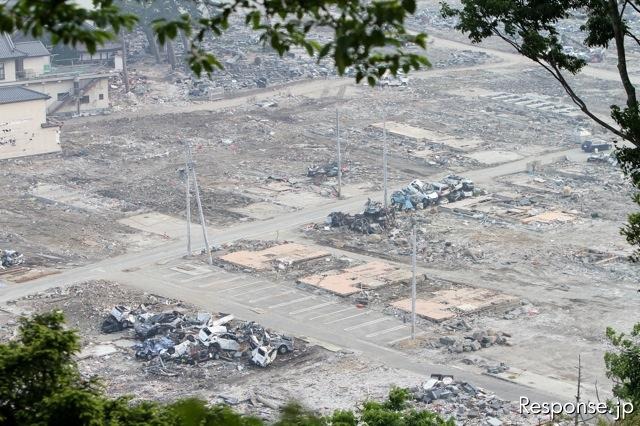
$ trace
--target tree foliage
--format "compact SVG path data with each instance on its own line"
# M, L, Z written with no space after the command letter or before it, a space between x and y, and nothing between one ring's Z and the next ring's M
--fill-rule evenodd
M611 328L607 328L606 334L607 338L616 350L605 353L605 364L607 371L607 377L613 380L614 384L613 390L614 396L622 400L631 402L634 407L640 407L640 323L636 323L630 334L619 333Z
M462 8L454 8L443 2L442 14L447 17L454 17L458 19L457 29L467 34L473 42L479 42L490 37L498 37L510 45L520 53L538 64L563 87L570 99L592 120L618 137L631 143L631 146L618 145L616 153L619 162L636 189L640 191L640 111L634 85L629 77L627 55L627 45L640 46L640 36L632 31L628 23L630 17L637 18L640 14L640 3L636 0L557 0L545 1L531 0L521 1L461 0ZM559 25L563 19L583 17L581 28L585 35L584 44L588 47L613 48L616 54L618 75L626 97L624 105L618 105L612 100L611 113L614 123L606 120L595 113L567 79L567 74L577 74L586 64L585 60L563 50ZM628 216L628 224L620 231L635 249L633 260L640 260L640 213L634 213ZM633 197L635 203L640 205L640 194Z
M64 317L59 311L20 319L18 339L6 344L0 344L0 424L7 425L92 426L115 425L140 426L262 426L266 424L260 419L235 412L232 408L222 405L207 405L205 401L195 398L181 399L169 404L146 401L133 403L130 397L108 398L98 380L82 378L73 357L79 349L78 337L74 330L64 330ZM439 415L426 411L406 410L409 394L406 389L392 388L387 401L380 403L372 401L365 403L361 413L339 410L326 417L308 410L294 402L283 407L278 418L273 424L277 426L355 426L366 421L369 425L428 426L446 426L453 425L452 421L444 421Z
M311 55L321 59L327 57L332 58L341 76L349 66L354 68L357 81L366 79L371 85L388 70L394 74L400 70L407 72L429 64L424 56L411 52L410 46L426 47L426 34L410 34L404 29L405 18L416 11L416 0L384 0L362 1L331 0L291 1L269 0L234 0L221 2L188 0L181 2L174 0L93 0L93 9L82 8L72 1L17 0L9 5L0 5L0 31L11 32L20 30L37 37L46 32L51 33L53 41L71 45L84 44L92 54L98 45L115 38L121 28L131 28L141 19L145 22L149 16L154 16L152 27L161 43L177 37L181 31L191 39L188 63L195 74L209 73L222 66L215 56L205 50L202 44L208 35L219 35L229 27L231 16L243 16L246 24L259 33L261 40L282 55L294 47L302 47ZM330 31L334 37L324 44L313 37L319 31ZM195 3L211 10L206 14L196 13ZM95 22L97 29L86 28L85 21Z

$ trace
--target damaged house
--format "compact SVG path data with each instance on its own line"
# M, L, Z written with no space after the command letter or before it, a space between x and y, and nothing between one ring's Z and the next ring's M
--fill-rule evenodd
M51 54L41 41L34 41L14 42L11 36L3 32L0 36L0 87L13 86L21 86L48 95L46 102L46 115L51 116L55 115L64 116L82 114L99 113L109 108L108 80L110 75L105 71L99 68L89 66L81 68L74 66L51 66Z
M48 153L60 151L59 137L61 124L47 120L46 103L50 97L43 93L19 86L10 86L8 87L0 87L0 159Z

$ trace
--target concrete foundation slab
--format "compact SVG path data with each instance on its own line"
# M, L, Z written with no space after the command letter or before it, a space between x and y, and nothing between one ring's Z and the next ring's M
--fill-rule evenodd
M337 294L345 296L355 293L363 289L372 289L409 280L411 277L411 272L385 262L375 261L342 270L333 270L320 274L304 277L297 281L300 283L322 288Z
M543 213L532 216L521 220L523 223L527 224L536 222L537 223L548 223L561 222L561 223L573 221L576 217L570 214L557 211L548 211Z
M275 264L283 264L289 266L298 264L317 259L330 256L329 252L319 250L295 243L286 243L262 250L258 251L238 251L221 256L220 259L240 267L261 271L272 270Z
M447 290L435 291L432 296L428 299L421 298L416 300L416 314L431 321L440 322L461 315L478 312L493 308L506 308L517 303L517 298L512 296L499 293L492 290L466 287ZM391 304L393 306L407 312L411 312L411 298L399 300Z
M415 127L407 124L390 121L386 123L386 130L390 133L409 138L419 140L425 140L432 143L441 144L460 151L469 151L481 145L483 141L479 139L472 139L460 138L438 132L431 130ZM382 130L384 126L383 123L374 123L372 126Z

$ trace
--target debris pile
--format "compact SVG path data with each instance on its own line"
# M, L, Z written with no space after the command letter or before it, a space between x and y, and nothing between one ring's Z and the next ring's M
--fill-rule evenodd
M477 351L483 348L487 348L496 345L510 345L510 343L507 339L511 337L510 333L498 332L491 330L475 332L460 339L453 336L442 336L435 344L435 346L447 348L449 352L459 353Z
M417 179L414 180L402 190L394 192L391 197L391 203L397 210L415 210L437 204L457 201L463 198L474 196L474 184L471 180L455 175L450 175L438 182L425 183Z
M155 313L147 311L144 305L132 310L126 306L118 305L113 308L101 327L103 333L111 333L133 328L136 338L141 341L134 346L136 358L143 360L159 358L162 365L166 361L193 364L213 359L223 359L229 361L246 358L256 365L264 368L273 362L278 354L285 354L294 351L294 341L292 337L275 334L252 322L236 321L232 315L225 315L215 318L209 313L198 313L194 315L187 315L178 311Z
M393 226L395 222L395 214L393 209L384 207L381 202L375 202L370 199L365 203L363 212L358 214L353 215L341 212L334 212L330 213L326 220L326 224L331 227L346 227L351 230L365 234L370 234L379 233Z
M512 424L510 417L515 414L514 403L503 400L479 387L467 382L454 380L454 376L437 374L432 374L430 378L420 386L411 389L414 398L427 404L429 409L447 416L453 416L456 420L456 424L468 424L465 422L474 422L480 420L484 420L483 424L498 426L504 424Z
M24 258L23 254L13 250L6 250L0 249L0 269L3 269L22 264L24 262Z

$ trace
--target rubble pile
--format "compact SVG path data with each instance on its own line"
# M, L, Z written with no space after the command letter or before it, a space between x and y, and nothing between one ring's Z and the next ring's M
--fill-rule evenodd
M0 269L4 269L22 264L24 261L24 255L14 250L8 250L0 249Z
M101 327L102 333L112 333L132 328L139 343L134 346L136 359L148 361L158 357L163 366L165 361L180 363L194 364L214 359L221 359L229 361L248 359L257 366L266 367L274 361L279 353L283 355L294 351L294 338L270 332L253 322L236 321L232 315L222 315L216 319L212 314L200 312L194 315L187 315L179 311L174 311L155 313L148 311L144 305L131 309L121 304L113 308Z
M447 417L453 417L459 424L484 424L494 426L499 426L503 424L518 424L513 422L517 413L516 403L503 400L481 388L467 382L454 380L453 376L448 375L432 374L430 378L420 386L411 389L414 399L424 402L429 410L439 413Z
M333 212L326 218L326 224L331 227L337 228L342 227L346 227L351 230L364 234L370 234L379 233L390 228L395 222L395 213L393 209L384 207L381 202L375 202L370 199L365 204L363 212L358 214L353 215L341 212Z
M438 341L433 343L435 347L445 347L450 352L457 353L477 351L483 348L487 348L496 345L510 345L508 339L512 336L508 333L502 332L498 332L491 330L475 332L460 339L454 336L441 336Z

